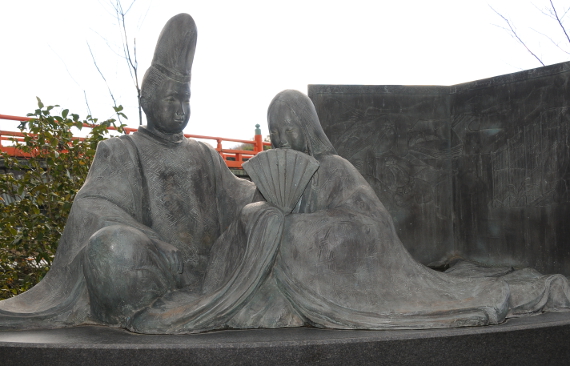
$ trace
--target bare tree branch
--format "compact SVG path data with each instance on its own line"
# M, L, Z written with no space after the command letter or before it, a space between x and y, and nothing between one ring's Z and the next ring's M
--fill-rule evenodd
M140 28L146 19L147 16L150 10L150 3L149 6L148 6L146 11L139 24L138 29L140 29Z
M556 20L562 29L569 43L570 43L570 38L561 20L558 15L557 11L552 1L553 0L549 0L552 10Z
M552 2L550 7L540 8L534 4L533 5L534 7L544 15L554 20L556 20L556 16L554 11L553 10L553 5ZM560 20L564 20L563 19L570 10L570 7L563 11L564 12L561 17L560 15ZM558 9L555 10L558 11Z
M86 92L87 91L83 90L84 94L84 96L88 112L89 116L92 116L91 110L89 105L87 97Z
M136 39L133 40L133 51L132 56L128 37L125 17L137 0L132 1L126 11L124 11L122 4L120 0L116 0L111 4L115 10L121 33L121 37L123 40L123 48L124 58L126 59L130 74L137 91L137 95L139 115L139 124L142 125L141 93L138 78L138 63L136 55Z
M509 20L489 5L490 8L499 16L506 22L509 28L511 35L512 36L518 40L525 48L529 53L539 61L542 66L546 66L545 65L542 61L536 54L532 52L528 46L525 43L518 35L514 28L512 26Z
M94 56L90 46L88 42L87 41L87 45L92 58L94 64L97 70L103 79L104 80L109 92L111 99L113 100L114 106L116 109L118 107L114 96L103 73L102 72L99 67ZM121 117L119 113L117 113L117 117L120 123L122 124Z
M534 3L532 4L534 8L544 15L550 18L555 19L552 13L551 9L547 8L540 8L536 5Z
M113 12L110 11L107 6L104 5L101 1L102 0L97 0L97 1L102 9L105 10L105 11L109 16L114 18L115 17L115 13L114 6L113 7ZM113 5L112 3L111 1L111 5Z
M131 75L136 78L136 75L138 64L136 60L136 54L134 57L134 63L130 51L129 42L126 28L125 17L125 13L123 13L122 8L120 4L120 0L117 0L119 7L120 12L118 14L122 30L122 34L124 38L123 43L123 48L125 55L126 60L130 67Z
M137 67L134 71L135 73L135 87L136 85L138 103L139 119L140 125L142 125L142 117L141 96L141 90L139 86L137 71L138 73L138 62L136 58L137 53L136 50L137 50L136 45L136 38L134 38L133 41L134 45L134 49L135 63Z
M570 55L570 52L564 49L555 41L549 36L533 28L531 28L533 31L541 35L551 41L555 47L556 47L563 52Z
M69 70L66 63L65 62L59 55L51 46L52 45L48 45L48 46L60 60L63 64L68 74L71 78L76 84L79 88L83 88L81 86L73 76ZM83 89L83 91L87 108L89 115L93 115L91 113L90 107L88 103L85 89Z
M102 39L105 43L111 52L113 52L117 57L124 58L125 56L116 51L109 42L107 38L106 38L94 29L90 28L91 32L92 31Z
M48 46L52 51L60 60L63 64L66 70L66 71L71 78L76 84L77 86L81 88L81 86L73 76L69 70L66 63L52 47L48 43Z
M137 0L133 0L126 11L124 12L125 16L130 10L136 1Z

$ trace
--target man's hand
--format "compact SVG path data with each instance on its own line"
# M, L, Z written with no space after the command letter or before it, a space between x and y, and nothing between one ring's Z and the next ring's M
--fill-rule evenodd
M166 242L158 240L153 240L159 252L167 262L172 270L178 273L183 273L183 263L182 256L180 252L177 248L170 244Z

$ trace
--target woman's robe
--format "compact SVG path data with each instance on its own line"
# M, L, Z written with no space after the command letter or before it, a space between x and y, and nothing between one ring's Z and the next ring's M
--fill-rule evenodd
M278 94L273 100L268 111L268 119L274 147L289 147L299 145L320 164L292 214L285 216L283 234L272 270L265 281L227 325L236 328L274 327L307 324L319 327L343 329L438 328L495 324L502 322L506 317L537 313L548 310L567 310L570 306L570 291L567 279L561 275L541 275L529 268L500 276L493 272L471 265L469 270L460 270L458 266L448 273L434 271L415 261L400 242L391 217L370 186L352 164L338 155L323 131L311 100L297 91L287 90ZM304 136L297 136L295 131L300 131Z
M425 328L467 326L495 324L503 320L508 311L509 287L505 282L497 279L461 278L434 271L416 262L406 250L398 238L391 217L368 184L350 163L337 155L326 155L319 160L320 167L306 191L296 212L286 218L283 237L275 269L276 278L280 289L296 308L310 323L320 327L373 329L392 328Z
M226 325L235 328L280 327L307 324L319 327L338 329L406 329L439 328L498 324L507 317L550 311L564 310L570 307L570 293L567 279L560 275L542 275L531 269L518 270L498 278L496 273L466 262L449 273L437 272L413 260L398 238L391 217L366 181L349 162L337 155L331 154L319 158L320 166L293 213L285 217L283 234L272 271L258 291Z

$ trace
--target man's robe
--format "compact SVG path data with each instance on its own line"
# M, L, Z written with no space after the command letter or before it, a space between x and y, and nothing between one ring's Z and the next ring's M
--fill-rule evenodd
M181 135L157 135L142 127L132 135L109 139L100 143L93 163L84 185L75 199L51 269L44 279L32 289L16 297L0 302L0 326L25 328L58 327L79 324L93 320L90 316L89 301L82 266L82 252L93 233L104 227L115 225L124 225L139 229L150 238L168 242L180 250L184 264L182 285L189 293L200 291L208 262L210 249L213 244L239 215L243 206L252 202L256 187L250 182L237 178L230 172L217 152L207 144L185 138Z

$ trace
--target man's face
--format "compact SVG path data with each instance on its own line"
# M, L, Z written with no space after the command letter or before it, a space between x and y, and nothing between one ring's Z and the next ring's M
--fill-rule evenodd
M149 125L159 131L166 134L173 134L182 132L188 123L190 115L190 106L189 102L190 96L190 87L189 83L181 83L171 80L167 80L157 89L156 98L152 104L152 113L153 119L148 121Z

